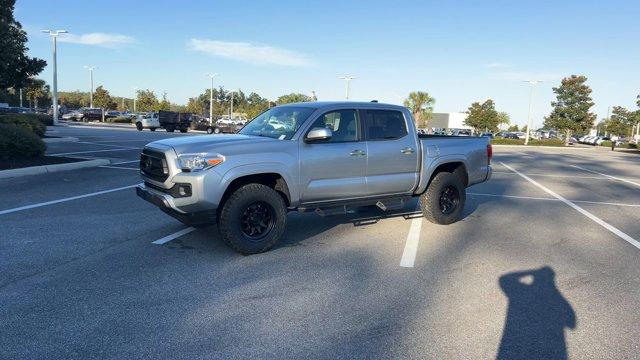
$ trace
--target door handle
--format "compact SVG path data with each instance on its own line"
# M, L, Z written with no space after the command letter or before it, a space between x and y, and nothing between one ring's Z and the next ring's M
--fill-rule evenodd
M349 154L352 156L363 156L367 154L362 150L354 150Z
M408 147L403 149L400 151L404 154L408 154L407 155L414 153L414 150L412 148Z

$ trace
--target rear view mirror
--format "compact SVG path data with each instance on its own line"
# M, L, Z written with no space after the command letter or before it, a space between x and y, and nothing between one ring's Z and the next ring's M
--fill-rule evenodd
M308 142L314 142L327 140L331 138L332 136L332 132L330 129L317 127L310 130L306 136L305 141Z

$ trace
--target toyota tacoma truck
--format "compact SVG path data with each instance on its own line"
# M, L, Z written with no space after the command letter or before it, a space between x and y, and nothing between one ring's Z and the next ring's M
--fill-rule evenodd
M343 214L356 207L374 205L385 211L402 208L412 197L418 197L424 217L437 224L451 224L461 218L466 198L466 187L489 180L491 174L492 148L487 137L461 137L418 134L410 111L404 107L373 102L310 102L282 105L267 110L248 123L237 134L170 138L148 143L141 152L140 169L143 182L136 187L136 194L185 224L196 227L216 224L222 239L235 250L243 254L253 254L270 250L285 232L288 211L313 211L321 215Z

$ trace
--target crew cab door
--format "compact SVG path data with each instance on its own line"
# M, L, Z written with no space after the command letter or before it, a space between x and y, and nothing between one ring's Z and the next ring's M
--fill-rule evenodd
M419 151L416 134L409 134L407 121L401 111L393 110L361 110L362 117L364 122L365 135L368 157L366 177L368 196L411 193L417 184L419 173L418 155Z
M353 109L329 111L319 116L308 129L303 136L300 147L300 168L301 202L306 203L319 201L336 200L361 197L366 195L366 145L362 138L359 113ZM304 141L309 131L315 128L329 128L333 133L331 139L310 143Z

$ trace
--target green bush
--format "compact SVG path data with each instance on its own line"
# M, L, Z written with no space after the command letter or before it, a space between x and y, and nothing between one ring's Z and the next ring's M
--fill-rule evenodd
M491 139L491 144L500 145L524 145L524 139L520 139L502 138L495 138Z
M624 143L622 144L616 145L616 148L620 148L637 149L637 145L632 143ZM600 146L607 147L611 148L611 141L603 141L600 145Z
M12 124L23 128L28 131L32 132L40 137L44 137L46 130L46 118L51 118L46 115L40 114L2 114L0 117L0 123L5 124Z
M564 140L560 139L529 139L529 146L564 146ZM515 139L499 138L495 138L491 140L491 144L498 145L524 145L524 139Z
M6 124L0 123L0 158L7 159L34 157L43 156L46 148L45 143L35 134L20 126L17 126L13 124Z
M530 139L529 145L536 146L564 146L565 144L564 140L555 138L553 139Z
M131 117L123 116L117 116L119 117L110 118L106 120L107 122L116 123L124 123L128 124L132 123L132 121Z
M604 141L602 141L600 145L601 146L605 147L609 147L610 148L612 144L612 142L608 140Z

